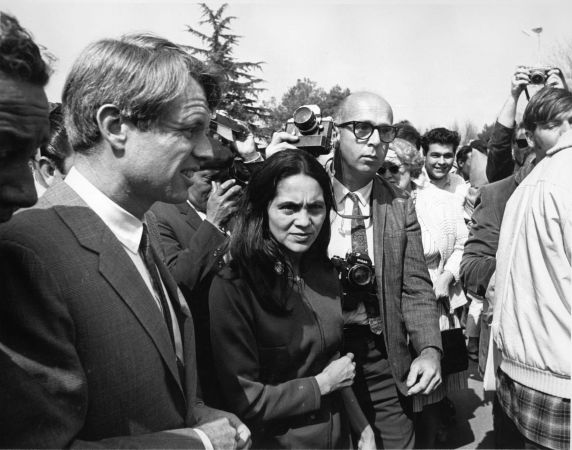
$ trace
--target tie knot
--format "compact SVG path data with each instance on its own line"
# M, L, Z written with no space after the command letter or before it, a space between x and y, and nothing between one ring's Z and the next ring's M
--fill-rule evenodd
M358 204L359 206L359 198L356 193L352 192L348 192L346 196L352 200L354 204Z

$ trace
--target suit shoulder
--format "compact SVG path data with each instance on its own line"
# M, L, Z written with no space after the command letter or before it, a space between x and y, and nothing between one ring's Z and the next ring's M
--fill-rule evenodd
M155 216L159 223L164 217L178 216L182 207L186 205L182 204L172 204L161 202L155 202L150 209L150 210Z
M481 199L485 198L494 201L503 198L507 199L513 193L517 186L514 175L510 175L509 177L503 179L489 184L483 185L480 189L480 193Z
M40 243L47 240L51 240L66 228L63 224L58 216L52 208L40 208L29 209L16 213L10 221L0 226L0 240L5 241L11 241L23 243L31 243L35 242Z
M385 180L377 173L374 178L374 184L378 184L380 191L385 191L390 196L392 200L405 201L411 198L410 194L406 191L390 183Z

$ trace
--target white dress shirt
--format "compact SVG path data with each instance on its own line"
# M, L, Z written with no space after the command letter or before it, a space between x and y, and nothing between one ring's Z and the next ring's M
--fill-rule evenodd
M158 295L153 286L152 279L140 253L139 248L143 231L143 222L138 219L110 199L85 178L74 166L64 180L102 220L120 242L129 257L132 261L152 295L158 307L162 311L161 303ZM161 279L162 288L168 301L173 329L176 354L180 361L184 361L180 328L167 291Z
M352 250L351 235L351 218L345 218L339 215L352 215L354 204L353 200L346 195L350 192L340 181L333 177L331 178L335 200L335 211L331 211L331 238L328 250L329 257L338 256L345 259L346 254ZM363 216L367 216L364 220L368 250L368 253L373 263L374 248L373 245L373 222L371 218L371 196L373 183L373 179L365 186L354 192L359 200L359 206ZM368 324L368 320L364 304L359 302L357 309L352 311L343 311L344 323L349 324L359 324L364 325Z

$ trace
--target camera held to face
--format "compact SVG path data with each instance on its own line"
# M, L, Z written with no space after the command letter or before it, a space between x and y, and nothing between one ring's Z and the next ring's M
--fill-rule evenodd
M362 302L366 303L366 308L368 302L376 302L375 281L375 274L372 262L370 258L367 254L356 252L348 252L345 258L334 256L331 260L334 266L338 271L343 290L342 305L344 310L352 310L356 308L358 302Z
M556 68L547 66L522 66L529 71L530 84L540 85L544 85L548 78L548 72Z
M300 107L294 112L293 117L286 122L284 131L299 137L299 141L295 144L297 148L310 152L313 156L328 154L332 149L332 139L334 123L332 117L322 117L320 108L316 105L305 105Z

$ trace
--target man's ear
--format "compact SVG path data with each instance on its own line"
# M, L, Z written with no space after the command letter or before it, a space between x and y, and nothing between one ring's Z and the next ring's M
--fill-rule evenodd
M96 114L96 118L102 138L110 144L113 149L118 150L123 150L126 142L127 134L127 126L122 119L119 109L114 104L105 104L99 108Z
M56 178L56 172L59 173L56 167L54 162L48 158L44 156L39 158L38 167L38 171L46 187L48 187L52 185Z

